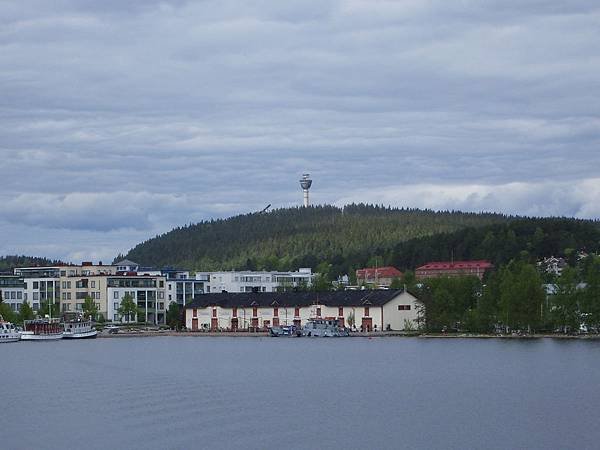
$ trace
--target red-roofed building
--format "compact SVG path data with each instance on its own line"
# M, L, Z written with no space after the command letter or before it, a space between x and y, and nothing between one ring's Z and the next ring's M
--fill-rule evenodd
M356 270L357 283L360 285L364 283L371 284L376 284L380 286L389 286L395 278L400 278L404 275L399 270L391 266L386 267L370 268L365 268Z
M451 277L472 275L482 279L486 271L492 268L494 266L488 260L475 260L473 261L437 262L430 262L420 267L415 270L415 276L419 279L439 277Z

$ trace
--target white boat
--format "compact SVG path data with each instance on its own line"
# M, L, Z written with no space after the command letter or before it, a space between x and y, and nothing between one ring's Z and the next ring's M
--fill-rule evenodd
M76 339L95 338L97 335L97 331L92 325L91 319L86 321L79 319L69 321L64 322L63 338L68 339Z
M5 322L0 315L0 343L9 342L18 342L21 338L21 334L13 324L9 322Z
M21 340L39 341L44 340L55 340L63 338L63 327L58 318L44 318L24 321L24 329L21 333Z

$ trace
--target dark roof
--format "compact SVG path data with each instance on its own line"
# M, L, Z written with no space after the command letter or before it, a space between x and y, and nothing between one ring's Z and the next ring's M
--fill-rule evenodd
M274 306L291 307L301 307L316 304L327 306L382 306L404 291L402 290L365 290L355 291L350 290L346 291L318 292L284 292L278 293L274 292L246 293L211 293L198 296L190 303L185 308L202 308L212 306L217 306L225 308L240 307L270 307Z

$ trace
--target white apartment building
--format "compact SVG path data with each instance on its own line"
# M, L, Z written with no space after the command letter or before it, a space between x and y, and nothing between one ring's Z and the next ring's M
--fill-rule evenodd
M205 291L205 293L238 292L277 292L282 290L287 287L311 286L315 275L310 268L301 268L296 272L279 272L241 271L219 272L210 272L198 273L196 277L203 277L208 280Z
M27 300L32 309L35 311L39 310L42 302L48 301L54 304L60 301L60 276L61 266L53 266L51 267L38 267L16 268L14 274L24 279L25 286L24 301Z
M16 312L20 311L20 307L25 299L26 290L25 289L25 282L21 277L13 275L0 275L0 294L2 301L10 307L12 311Z
M107 292L108 304L107 319L114 322L132 322L139 321L151 323L158 325L165 323L165 314L168 307L165 300L166 284L166 277L153 275L132 275L115 275L107 278ZM129 320L118 313L122 300L128 293L136 303L140 312L140 317L130 317Z

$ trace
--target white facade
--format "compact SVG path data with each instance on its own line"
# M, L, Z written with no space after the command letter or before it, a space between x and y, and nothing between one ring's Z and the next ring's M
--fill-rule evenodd
M129 294L137 305L140 312L139 317L131 317L129 322L139 321L152 323L158 325L165 323L165 311L169 304L165 301L166 282L164 277L150 276L116 276L108 279L107 296L107 320L115 322L128 322L127 318L119 316L118 310L125 295Z
M197 277L207 277L208 281L206 285L205 293L236 292L277 292L279 288L302 286L300 285L310 286L315 275L310 268L302 268L295 272L267 272L251 271L209 272L197 274Z
M7 276L0 276L0 294L2 301L10 307L13 312L19 312L22 304L25 299L26 295L25 285L22 279L11 275Z
M418 326L419 308L420 304L416 297L405 291L399 293L384 304L376 305L369 304L368 300L364 303L352 305L333 305L313 304L301 306L282 305L275 303L270 306L260 306L244 305L223 307L215 305L195 308L193 304L186 308L185 322L186 328L193 331L200 330L264 329L271 326L286 325L304 326L309 319L319 317L337 318L343 325L358 331L379 331L386 330L405 331L416 330ZM354 320L354 326L349 326L352 316ZM285 294L282 294L281 301L285 301Z

